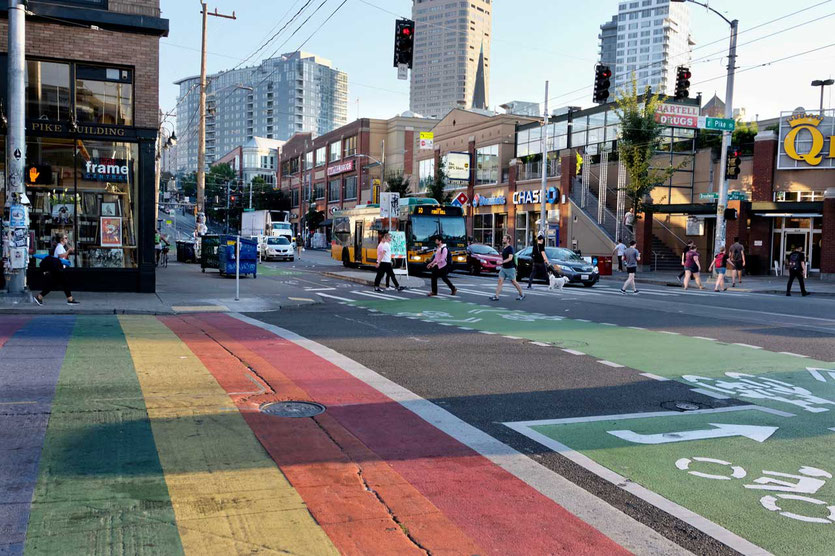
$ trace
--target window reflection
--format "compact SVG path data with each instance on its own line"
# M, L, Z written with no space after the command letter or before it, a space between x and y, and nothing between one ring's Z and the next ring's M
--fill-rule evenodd
M68 64L30 60L26 64L26 107L27 117L31 119L54 120L70 120L70 68Z
M83 66L78 66L76 78L76 117L79 122L84 122L114 125L133 125L133 96L132 71L123 69Z

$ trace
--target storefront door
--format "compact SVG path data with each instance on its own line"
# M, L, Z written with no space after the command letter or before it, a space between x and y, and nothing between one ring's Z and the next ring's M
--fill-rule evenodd
M785 262L787 257L796 246L801 247L802 251L808 257L810 252L809 247L810 231L801 229L785 229L783 235L781 261Z
M820 256L821 218L777 217L774 222L773 239L772 268L775 262L785 269L786 259L795 246L800 247L805 255L809 272L818 272L820 265Z

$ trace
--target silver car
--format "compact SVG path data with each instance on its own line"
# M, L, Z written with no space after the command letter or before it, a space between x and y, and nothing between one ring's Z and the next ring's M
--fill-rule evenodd
M264 260L277 259L293 261L295 255L292 244L287 238L283 236L277 237L267 237L263 245L263 252L262 257Z

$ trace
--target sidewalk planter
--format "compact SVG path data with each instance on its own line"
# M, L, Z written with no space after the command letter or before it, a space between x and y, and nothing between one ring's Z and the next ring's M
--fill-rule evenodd
M223 235L220 238L220 244L217 249L218 259L218 267L221 275L235 276L236 272L236 262L235 257L237 236ZM256 240L245 238L240 238L241 250L240 257L240 275L251 275L257 279L257 268L258 246Z
M200 260L201 270L205 273L206 268L219 269L218 252L218 248L220 244L220 237L217 235L205 235L201 237L201 247Z

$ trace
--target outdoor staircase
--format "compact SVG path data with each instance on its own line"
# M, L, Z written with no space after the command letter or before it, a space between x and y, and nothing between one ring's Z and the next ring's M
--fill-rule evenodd
M652 240L652 253L649 254L648 263L653 271L667 272L665 271L678 272L682 269L680 261L680 253L675 252L657 237L653 235Z
M589 190L585 195L585 200L583 197L582 187L579 180L575 180L571 192L571 198L574 202L597 226L613 243L614 243L617 224L617 219L610 209L604 203L603 212L603 222L597 222L599 200L596 195Z

